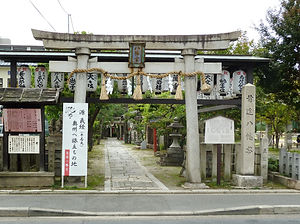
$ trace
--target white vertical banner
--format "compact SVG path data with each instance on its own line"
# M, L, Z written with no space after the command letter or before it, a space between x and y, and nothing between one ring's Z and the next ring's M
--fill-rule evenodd
M88 103L63 103L63 138L62 145L63 143L62 152L62 176L87 176L87 156L88 148L87 150L88 127Z

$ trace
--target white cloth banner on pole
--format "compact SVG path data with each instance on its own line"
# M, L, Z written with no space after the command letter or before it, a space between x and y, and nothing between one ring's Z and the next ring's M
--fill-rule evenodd
M88 103L63 103L63 130L62 165L62 176L87 176L87 153L88 123Z

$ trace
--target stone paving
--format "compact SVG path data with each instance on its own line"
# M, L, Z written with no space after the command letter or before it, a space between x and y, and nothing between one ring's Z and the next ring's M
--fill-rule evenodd
M149 173L145 167L141 165L137 159L130 152L129 148L116 139L114 138L108 138L105 142L105 191L118 191L151 190L161 190L166 191L169 189L164 185L150 173Z

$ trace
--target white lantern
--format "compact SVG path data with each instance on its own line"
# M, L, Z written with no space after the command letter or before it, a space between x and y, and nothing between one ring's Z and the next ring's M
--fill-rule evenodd
M163 79L161 78L156 78L154 84L154 88L153 88L155 93L161 93L162 91L163 84L162 86L163 82Z
M64 73L63 73L53 72L55 73L51 73L51 88L53 88L63 90L64 86Z
M125 79L123 80L119 80L117 81L118 85L118 91L122 94L126 94L127 92L127 80ZM120 74L117 76L121 77L125 77L128 75L126 74Z
M75 72L72 76L72 77L69 78L68 86L69 90L71 91L75 91L76 81L76 76ZM68 78L70 76L70 72L68 75Z
M41 65L37 65L39 66L35 69L35 87L38 88L42 89L47 88L47 80L48 76L45 66Z
M88 73L86 74L87 78L87 91L92 92L92 91L96 91L97 88L98 74L92 73Z
M239 70L233 73L233 93L236 94L241 94L242 90L242 88L246 83L246 73L244 72L245 71Z
M164 92L170 91L169 90L169 76L162 78L162 86L161 90Z
M26 88L30 88L31 84L31 71L28 65L21 65L17 70L17 75L18 87Z
M141 82L142 92L145 93L148 89L149 91L148 81L147 80L147 76L145 76L141 75Z
M214 74L205 74L205 83L209 85L211 88L207 91L204 93L211 93L212 90L214 86ZM199 78L202 80L202 77ZM202 86L202 82L200 82L201 84Z
M224 70L223 69L222 74L218 74L217 77L217 91L221 94L227 94L229 92L230 88L230 72L226 70Z
M96 91L97 88L98 74L91 73L87 73L86 76L86 91ZM68 87L71 92L75 91L76 83L76 73L75 73L69 78ZM67 74L70 75L70 74L71 73Z
M146 80L146 76L140 75L141 88L142 92L142 93L146 93L144 92L148 89L143 87L145 86L143 85L145 85L147 81ZM136 79L135 80L136 82Z

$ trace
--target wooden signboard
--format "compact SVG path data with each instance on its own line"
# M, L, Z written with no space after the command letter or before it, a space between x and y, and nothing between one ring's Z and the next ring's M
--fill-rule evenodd
M41 110L39 109L4 109L3 112L4 123L4 127L6 132L42 132L41 114Z
M230 119L221 116L217 116L217 117L212 118L205 121L205 144L217 144L217 185L220 185L221 181L221 151L222 145L220 144L233 144L235 143L234 134L234 121Z

